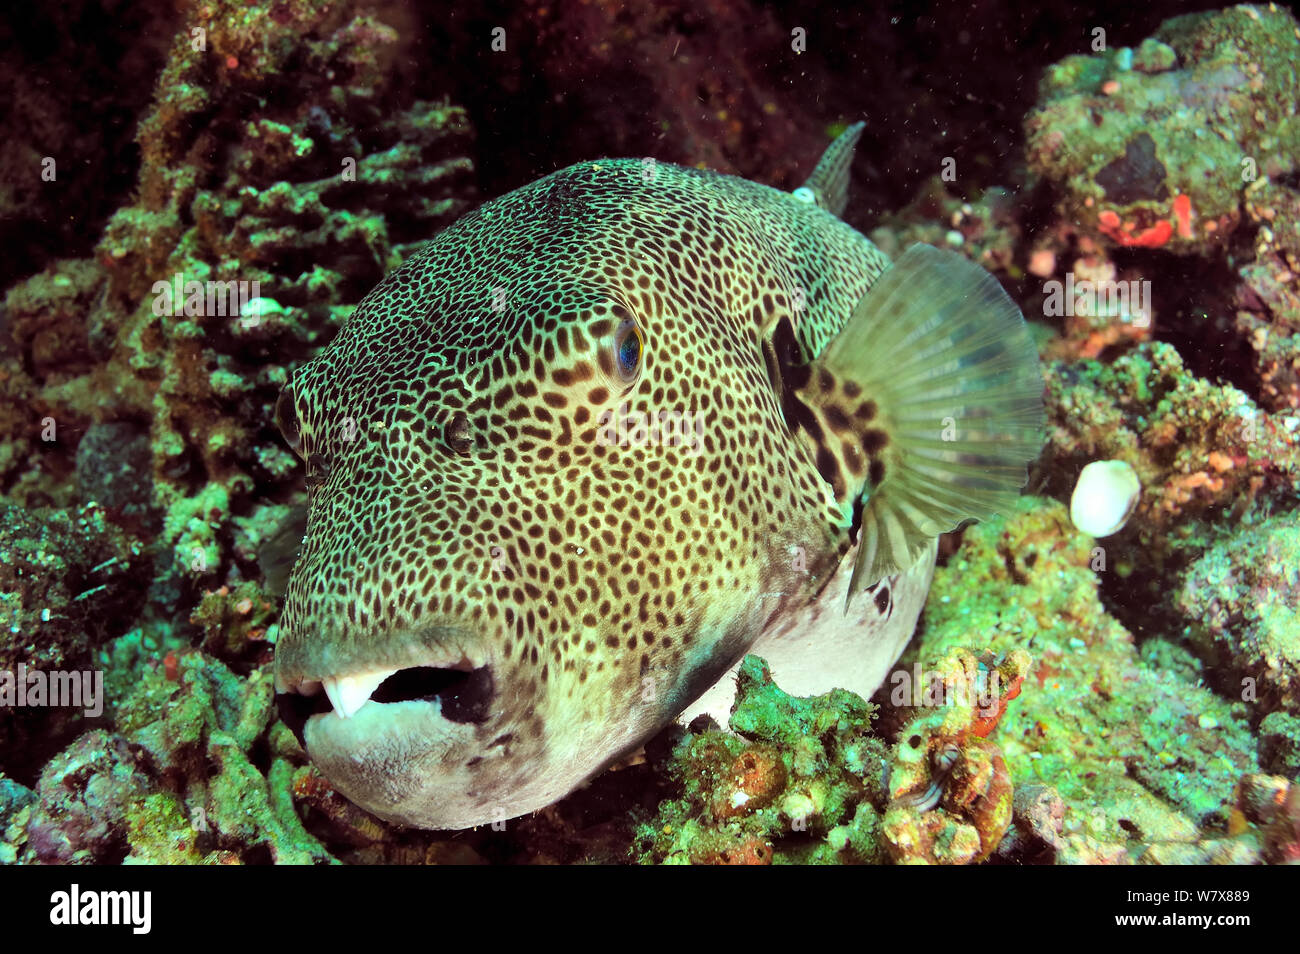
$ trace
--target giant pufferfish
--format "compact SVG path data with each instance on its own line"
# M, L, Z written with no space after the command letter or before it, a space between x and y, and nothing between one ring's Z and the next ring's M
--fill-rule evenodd
M275 660L281 710L315 764L343 795L384 819L421 828L457 829L519 816L563 797L678 717L711 710L724 723L735 685L727 675L749 651L765 656L782 688L804 696L840 686L870 696L907 644L931 582L938 534L1005 508L1018 494L1041 443L1043 385L1035 347L1019 310L990 274L955 253L915 244L894 262L840 218L859 123L833 142L807 183L793 194L723 174L633 158L579 163L485 204L454 223L369 292L331 344L295 374L276 405L280 430L305 463L310 496L306 528L287 587Z

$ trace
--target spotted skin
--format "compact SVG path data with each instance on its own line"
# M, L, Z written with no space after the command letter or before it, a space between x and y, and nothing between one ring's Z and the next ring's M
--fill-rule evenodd
M451 711L447 698L367 703L350 718L317 713L304 726L308 754L344 794L385 818L422 827L462 828L520 814L557 799L670 721L733 665L762 634L827 593L852 545L851 481L881 453L794 396L794 385L889 261L867 239L818 206L756 183L715 173L635 160L609 160L572 166L485 205L454 224L371 291L331 345L298 372L281 400L281 426L306 463L311 498L306 535L288 585L277 652L277 682L288 691L334 676L422 667L489 675L471 717ZM699 415L699 445L608 446L602 415L665 412ZM618 349L631 332L644 341L629 374ZM861 611L884 615L870 595L861 597Z

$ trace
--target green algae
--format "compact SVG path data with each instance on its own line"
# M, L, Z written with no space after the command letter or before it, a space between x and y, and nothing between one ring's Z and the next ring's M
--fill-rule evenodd
M1120 49L1089 56L1071 56L1044 71L1037 106L1025 120L1030 169L1060 186L1062 215L1115 244L1173 248L1183 251L1221 242L1238 224L1244 191L1257 175L1279 171L1279 162L1300 152L1300 126L1288 107L1300 97L1300 79L1291 67L1300 52L1295 19L1283 9L1240 6L1223 11L1193 14L1168 20L1134 52ZM1173 201L1177 195L1188 198L1191 217L1181 222ZM1149 159L1134 158L1149 148Z
M879 819L874 803L884 800L885 744L870 733L875 707L844 689L806 699L793 698L779 689L762 659L750 655L738 672L737 701L729 721L733 734L706 727L686 733L673 748L663 771L681 787L681 796L662 801L655 818L636 829L636 854L641 863L831 863L880 861L884 855L875 837Z
M159 792L147 796L127 808L124 820L132 850L123 860L123 864L201 864L206 860L198 847L203 832L187 812L183 799L172 792Z
M1168 824L1141 833L1145 839L1159 841L1187 830L1173 819L1179 814L1195 825L1224 825L1233 803L1233 787L1242 773L1258 770L1247 708L1186 679L1187 665L1166 671L1143 665L1131 635L1106 610L1100 598L1095 542L1072 528L1062 504L1024 497L1015 513L966 530L959 552L939 570L924 615L920 638L902 660L932 658L959 647L1003 653L1022 648L1034 655L1035 665L1016 704L1010 707L999 729L999 740L1016 783L1043 782L1057 788L1077 823L1091 810L1101 812L1094 832L1119 843L1131 838L1123 803L1113 799L1118 779L1132 779L1168 807Z

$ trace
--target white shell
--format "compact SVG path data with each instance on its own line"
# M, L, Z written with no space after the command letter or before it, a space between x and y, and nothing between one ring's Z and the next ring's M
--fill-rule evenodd
M1136 473L1127 462L1116 460L1090 462L1081 472L1072 495L1070 509L1071 519L1077 529L1094 537L1104 537L1117 532L1122 528L1136 505L1140 495L1141 487Z

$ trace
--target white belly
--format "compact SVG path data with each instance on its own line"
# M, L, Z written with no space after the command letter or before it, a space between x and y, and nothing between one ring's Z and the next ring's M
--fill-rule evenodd
M938 543L906 573L884 579L875 588L858 595L846 616L844 606L856 550L848 552L834 578L817 598L793 614L780 618L755 642L749 653L766 659L778 687L795 697L815 696L842 687L868 699L881 684L911 638L931 584ZM706 712L725 728L734 701L736 665L678 717L683 724Z

